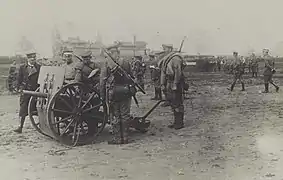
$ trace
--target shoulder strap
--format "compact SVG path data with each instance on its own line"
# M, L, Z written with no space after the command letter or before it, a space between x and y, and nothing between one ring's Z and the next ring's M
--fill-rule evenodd
M180 55L175 52L175 53L172 54L165 60L164 65L165 68L164 69L165 72L169 63L173 58L177 56L181 58L182 58Z

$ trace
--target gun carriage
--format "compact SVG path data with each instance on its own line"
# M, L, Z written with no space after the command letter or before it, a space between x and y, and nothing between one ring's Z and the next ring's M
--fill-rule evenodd
M111 114L109 108L110 107L109 103L108 92L105 98L101 98L99 91L99 83L93 83L93 85L80 83L81 82L74 82L68 83L64 77L65 71L64 67L52 66L41 66L38 82L39 86L36 91L23 91L24 94L32 95L31 96L28 107L29 117L33 126L39 133L56 140L63 144L75 146L92 143L95 139L103 130L106 125L110 122ZM146 117L160 104L161 100L154 105L143 117L132 117L131 127L141 132L146 132L150 124ZM94 70L89 77L95 76ZM107 93L110 88L106 88Z

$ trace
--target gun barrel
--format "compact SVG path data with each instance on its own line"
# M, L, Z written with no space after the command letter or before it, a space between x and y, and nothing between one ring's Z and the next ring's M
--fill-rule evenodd
M45 93L32 91L24 90L23 89L23 94L30 95L36 97L46 98L49 96Z

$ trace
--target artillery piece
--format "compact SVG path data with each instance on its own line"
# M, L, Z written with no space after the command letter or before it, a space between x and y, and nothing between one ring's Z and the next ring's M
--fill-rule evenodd
M63 144L73 146L87 144L93 142L98 135L102 132L106 124L110 122L109 100L107 95L105 100L101 98L98 89L98 84L92 87L87 84L77 82L71 83L66 83L64 78L65 70L63 67L53 66L41 66L38 82L39 86L36 91L23 91L23 93L31 96L28 107L28 111L29 117L33 126L39 133L56 140ZM160 101L148 111L144 117L133 117L131 123L131 127L141 132L146 132L150 124L150 122L146 120L146 117L162 102ZM95 74L95 70L91 73L90 77Z
M69 145L83 144L91 142L104 128L108 120L107 104L103 102L95 88L92 89L88 86L81 83L74 83L64 84L64 77L65 69L61 67L46 66L42 66L40 72L38 80L39 88L35 91L23 91L24 94L32 95L28 107L29 117L33 126L39 133L57 140L64 144Z

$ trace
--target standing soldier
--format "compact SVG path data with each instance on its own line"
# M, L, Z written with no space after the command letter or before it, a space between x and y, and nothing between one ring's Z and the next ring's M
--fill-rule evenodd
M221 70L221 64L222 66L221 62L221 58L219 57L217 57L217 66L219 73Z
M31 52L27 54L28 62L25 64L21 65L19 69L18 80L18 87L20 91L25 90L34 91L39 87L38 84L38 80L40 68L41 67L36 61L36 54L35 52ZM14 132L21 133L22 133L22 129L24 125L25 119L28 114L28 104L31 96L21 93L20 97L20 101L19 122L19 126L18 128L14 130Z
M158 65L160 69L162 69L161 67L165 66L163 65L168 57L172 55L173 53L174 55L173 49L173 45L169 44L163 44L162 46L164 51L162 55L160 56L161 58ZM171 100L170 102L171 96L170 98L171 93L167 93L167 88L163 88L162 91L165 97L165 99L166 101L160 106L164 107L171 106ZM164 84L166 84L167 78L167 77L163 80L165 81Z
M12 92L16 89L13 89L16 87L17 75L17 67L16 60L14 60L9 69L9 73L7 81L8 85L8 89L11 93Z
M162 93L160 85L160 80L161 72L159 66L158 68L158 64L157 60L156 60L154 55L149 55L150 56L150 60L151 64L150 67L151 79L154 85L154 91L155 89L154 94L155 94L153 98L150 99L152 100L161 100L162 98Z
M184 127L184 121L183 123L184 115L184 107L183 103L184 97L183 98L184 88L184 75L183 73L184 65L182 56L178 53L174 52L172 52L172 47L171 46L167 47L171 53L164 57L161 64L161 88L162 90L166 90L167 97L170 102L171 107L174 114L174 123L168 126L169 128L180 129Z
M117 46L111 46L106 50L110 51L111 55L114 59L121 67L117 67L112 60L108 59L106 61L102 66L101 70L100 83L101 97L106 100L106 87L107 77L111 76L113 79L111 83L109 91L110 109L114 116L111 120L111 124L113 129L113 135L112 139L107 144L128 144L128 132L131 118L130 113L132 93L131 94L132 81L127 78L119 68L123 68L131 77L132 74L130 62L124 59L120 58L120 52Z
M255 55L253 52L250 58L250 62L252 74L252 77L257 77L258 69L258 60Z
M267 49L263 49L263 58L265 62L265 69L263 75L264 75L264 79L265 89L264 93L268 93L269 91L269 83L270 83L276 88L276 92L280 91L279 90L279 87L274 83L272 79L274 72L275 74L274 64L275 66L274 58L269 55L269 50Z
M74 64L73 59L73 55L72 53L74 52L70 51L66 50L67 51L63 51L62 56L63 63L62 66L63 67L65 68L65 82L68 82L74 80L75 78L76 73Z
M145 64L142 61L142 56L135 56L134 59L133 63L132 68L133 75L137 81L137 82L144 90L144 79L145 69L143 64Z
M233 67L234 74L234 78L233 82L230 89L229 87L228 90L233 91L235 85L238 79L242 85L242 91L245 91L245 87L244 82L242 78L242 77L244 73L244 67L245 69L244 63L238 56L238 52L233 52L234 60L234 66L233 64L234 68Z
M254 53L253 52L250 58L248 58L248 73L252 72L252 62Z

